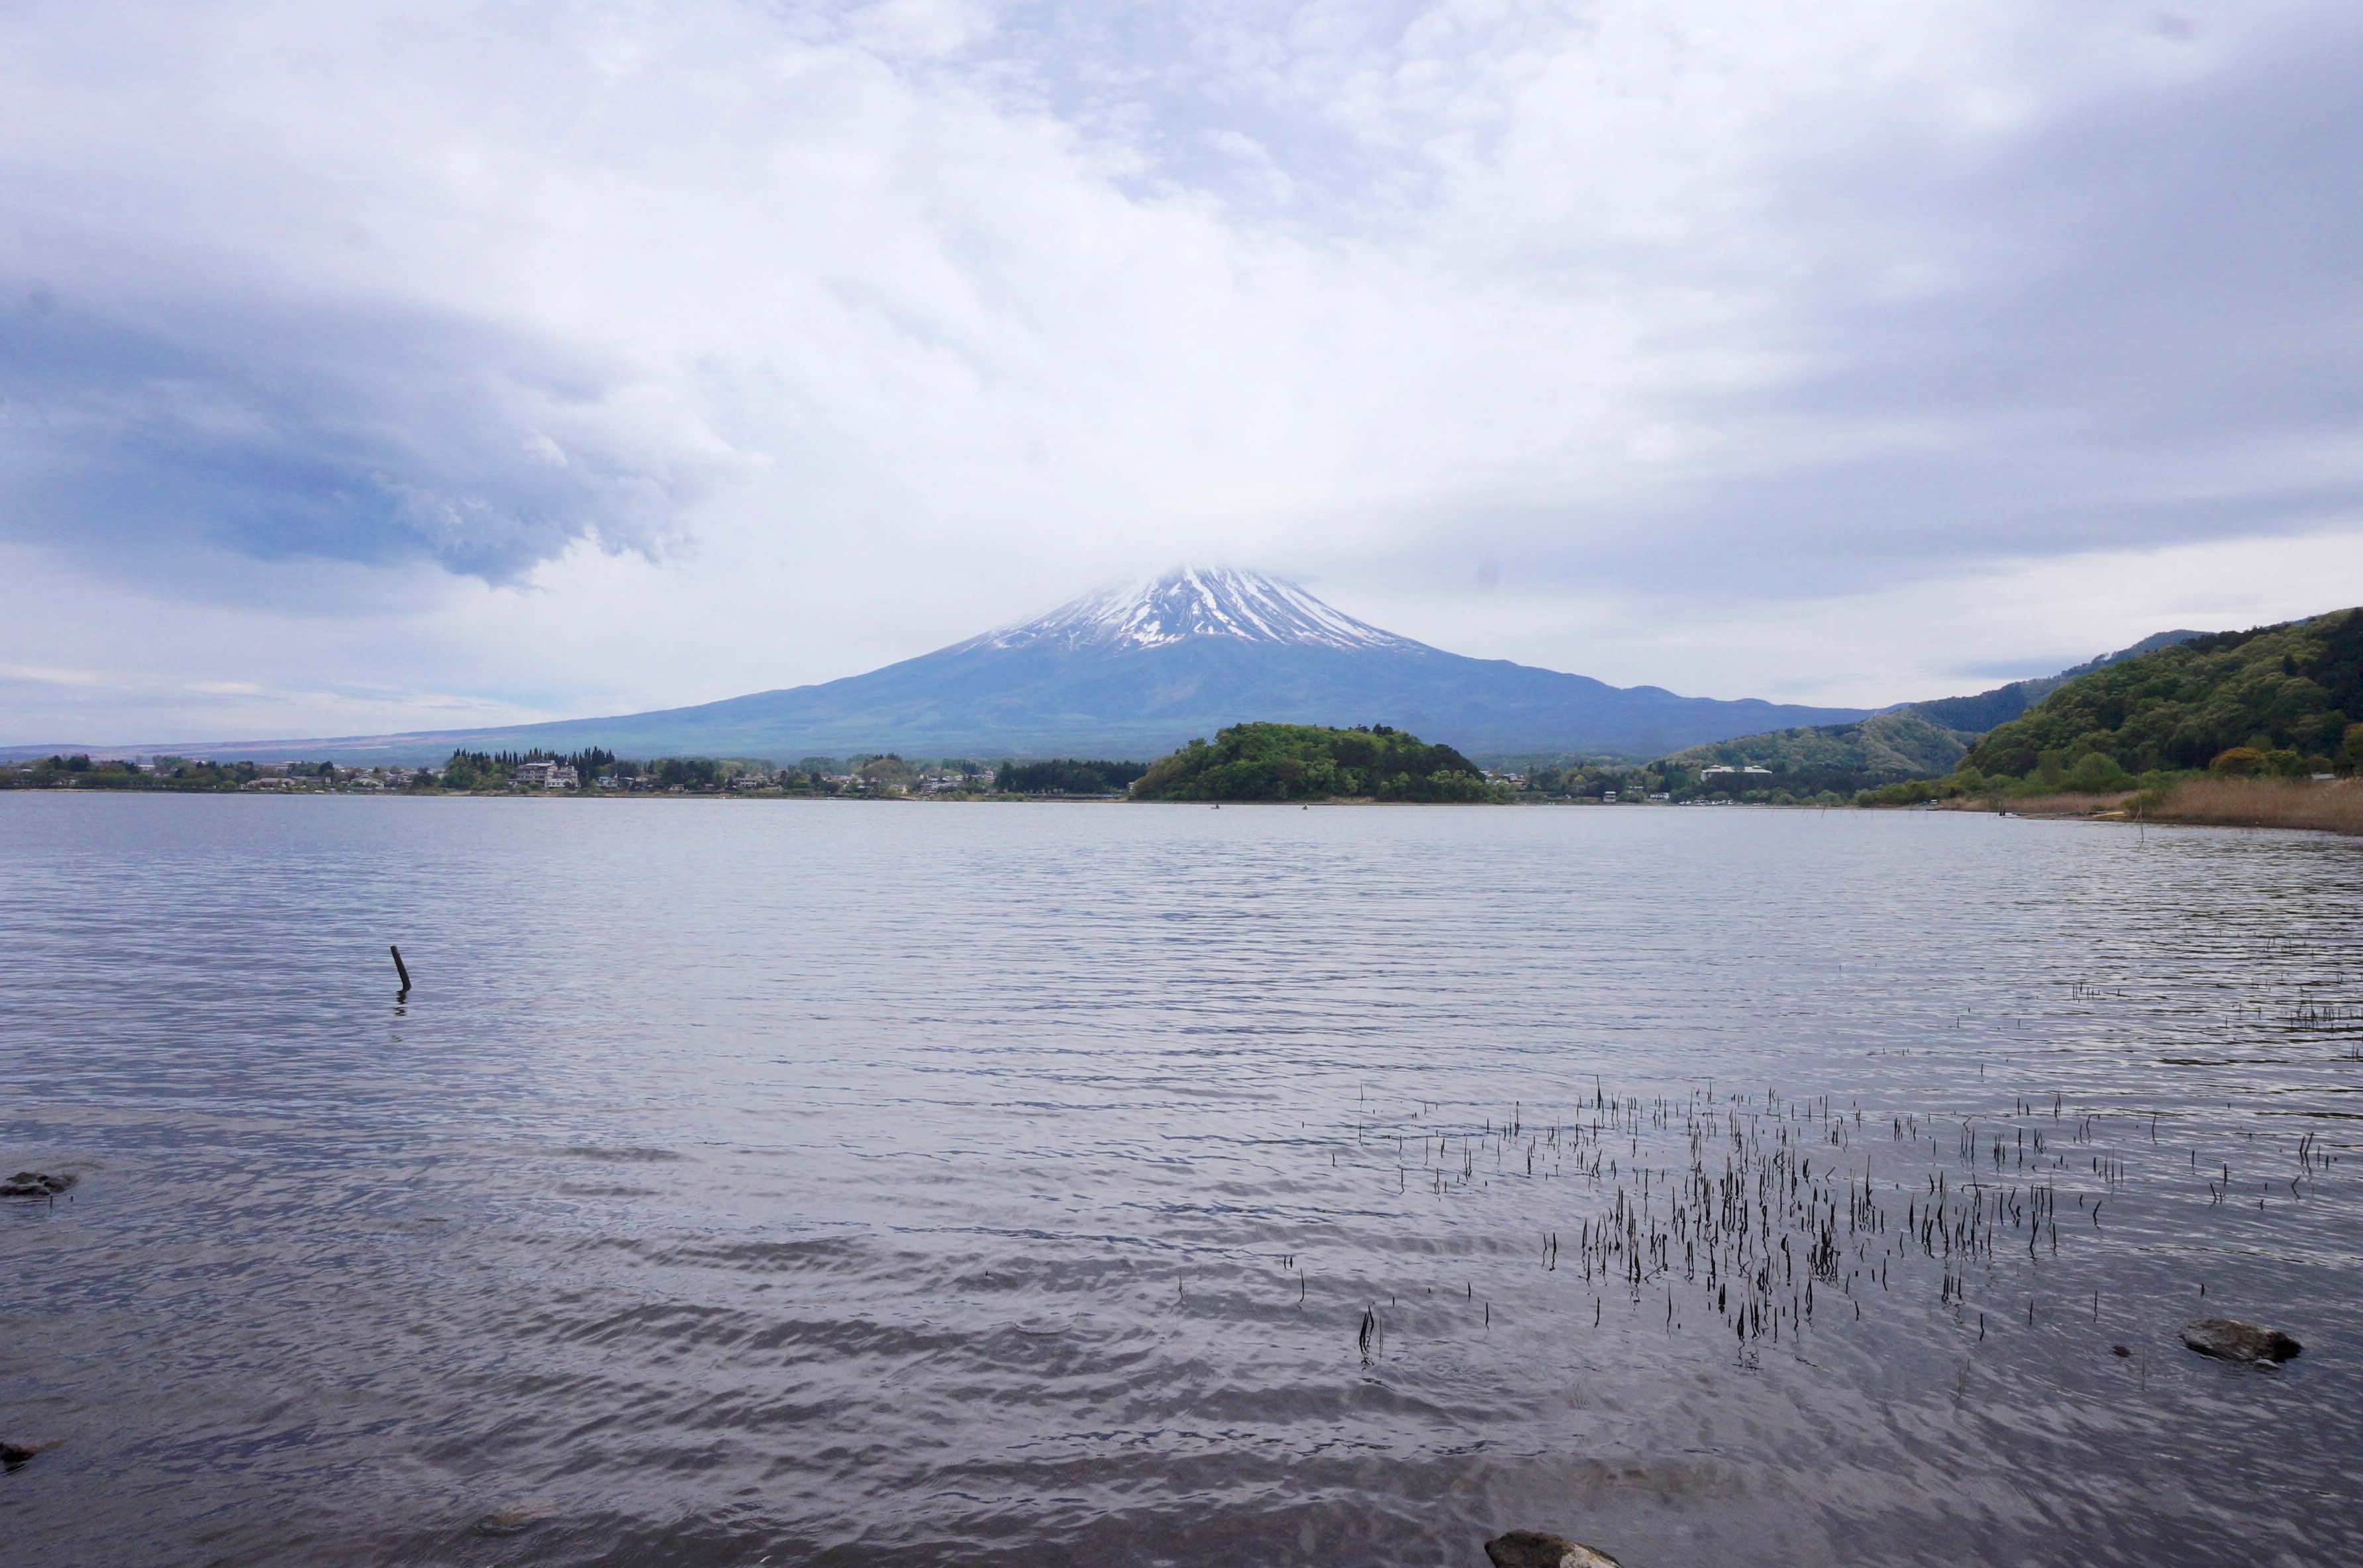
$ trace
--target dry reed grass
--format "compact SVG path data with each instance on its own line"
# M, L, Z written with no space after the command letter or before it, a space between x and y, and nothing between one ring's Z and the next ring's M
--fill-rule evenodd
M2205 824L2307 829L2363 835L2363 779L2321 780L2211 778L2186 781L2171 788L2158 804L2142 813L2149 821Z
M2002 809L2023 816L2047 817L2087 817L2108 812L2130 809L2134 794L2128 790L2102 793L2061 793L2005 799L1998 802L1986 800L1979 801L1976 810Z

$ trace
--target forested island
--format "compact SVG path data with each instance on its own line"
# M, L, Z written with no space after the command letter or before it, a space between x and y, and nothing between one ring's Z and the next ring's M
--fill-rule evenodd
M1344 799L1422 802L1491 802L1503 797L1475 763L1449 745L1429 744L1385 724L1343 728L1255 722L1221 729L1211 743L1200 738L1152 763L1130 790L1136 801L1302 801Z

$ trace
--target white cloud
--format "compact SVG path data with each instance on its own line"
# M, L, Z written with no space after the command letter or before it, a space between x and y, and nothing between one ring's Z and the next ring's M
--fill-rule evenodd
M889 57L907 54L927 58L949 56L973 46L992 30L992 19L988 7L958 0L877 0L855 9L849 19L849 35L865 47Z
M1865 593L1768 600L1739 592L1693 596L1677 603L1640 604L1620 595L1525 587L1513 580L1489 590L1471 576L1419 596L1385 594L1376 619L1428 641L1472 654L1545 664L1571 644L1582 646L1581 668L1617 684L1662 684L1689 694L1866 707L1983 690L2014 679L2048 674L2169 629L2232 629L2296 618L2363 597L2363 530L2350 526L2324 532L1991 561L1949 576Z
M1145 6L430 4L253 3L17 10L0 23L1 299L0 531L52 591L1 591L0 613L116 618L105 668L140 715L169 718L187 633L210 638L202 679L258 687L307 723L491 702L516 716L691 701L860 670L1184 555L1315 573L1354 611L1456 646L1720 695L1907 697L1939 666L2081 646L2116 613L2076 561L2212 564L2227 542L2359 525L2363 453L2348 434L2357 222L2346 75L2363 37L2330 6L2220 6L2163 30L2147 5L1963 6L1884 0ZM98 710L10 702L16 739ZM350 679L324 684L308 633L327 615ZM1976 600L2020 572L2058 591ZM1952 624L1926 611L1946 595L1991 613ZM2289 596L2258 580L2229 619ZM2317 600L2360 597L2333 573L2311 578Z

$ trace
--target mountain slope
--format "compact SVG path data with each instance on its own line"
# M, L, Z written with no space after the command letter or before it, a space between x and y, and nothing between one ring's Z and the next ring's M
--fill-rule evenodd
M2363 609L2348 609L2283 625L2205 635L2083 674L2055 691L2031 712L1986 734L1969 753L1967 762L1985 774L2024 777L2047 766L2069 766L2088 756L2105 756L2127 772L2205 767L2222 752L2239 746L2288 754L2295 767L2310 766L2309 759L2362 761L2349 753L2348 727L2363 723Z
M1666 760L1691 768L1714 765L1770 767L1782 773L1803 768L1848 770L1868 776L1931 777L1952 771L1983 733L2025 714L2070 680L2158 649L2202 637L2199 631L2179 630L2152 635L2128 648L2098 657L2054 676L2020 680L1977 694L1904 704L1850 723L1785 729L1692 747Z
M693 755L779 758L894 749L918 755L1155 756L1236 723L1260 721L1333 725L1386 723L1470 751L1609 753L1638 756L1776 725L1852 721L1863 712L1687 698L1653 687L1621 689L1581 676L1452 654L1357 621L1294 585L1244 571L1178 570L1126 591L1083 597L1038 617L852 678L652 712L470 731L173 748L223 755L332 755L339 760L438 760L453 748L569 751L597 745L628 756Z

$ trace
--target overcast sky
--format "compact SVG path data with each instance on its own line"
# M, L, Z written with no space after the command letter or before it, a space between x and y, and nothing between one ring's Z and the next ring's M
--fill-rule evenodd
M1697 694L1878 704L2046 672L2165 627L2242 625L2363 602L2363 11L2349 0L2152 4L1847 0L802 4L95 1L0 7L0 740L110 742L352 733L637 710L849 675L1184 559L1292 575L1352 614L1442 646Z

